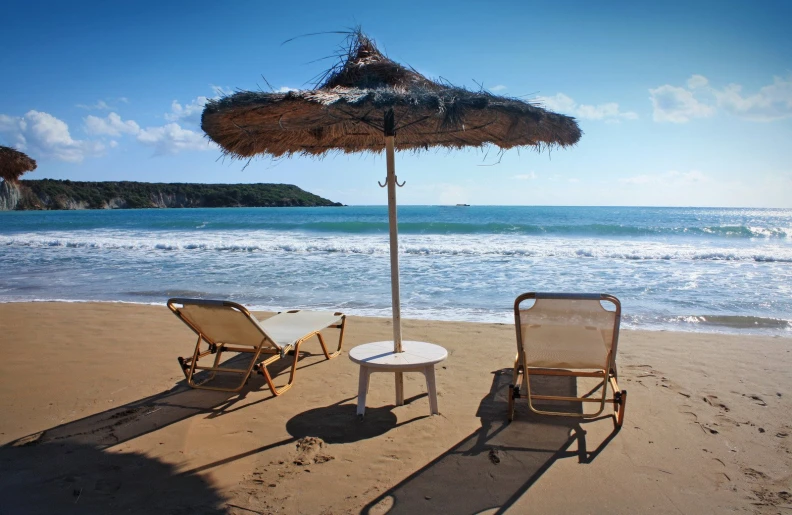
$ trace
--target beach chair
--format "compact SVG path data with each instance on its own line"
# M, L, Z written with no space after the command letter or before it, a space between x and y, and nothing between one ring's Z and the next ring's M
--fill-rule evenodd
M313 336L317 337L327 360L337 357L341 350L345 324L345 314L339 313L295 310L280 313L260 322L244 307L234 302L211 300L175 298L168 300L167 307L199 336L192 356L185 358L179 356L178 360L190 387L219 391L236 392L242 389L253 370L263 375L270 390L276 396L288 390L293 384L301 344ZM267 366L287 356L293 356L288 384L276 388ZM222 365L222 356L226 352L253 355L242 369ZM338 348L330 354L320 331L333 327L339 330ZM238 386L225 387L212 385L218 374L242 376ZM211 354L215 355L212 366L199 365L199 360ZM234 360L229 360L225 365L235 365ZM203 377L196 381L196 376L199 372Z
M619 389L617 381L616 356L620 324L621 306L618 298L605 294L531 293L520 294L515 301L514 309L518 352L514 363L513 380L509 393L508 421L513 420L516 399L526 398L531 411L540 414L594 418L602 413L607 402L614 405L614 424L620 428L623 423L627 391ZM566 397L534 394L529 379L531 375L562 376L581 378L596 378L598 385L582 397ZM557 411L537 407L533 401L551 401L555 404L578 403L600 403L597 413ZM613 391L613 398L607 398L607 388L609 383Z

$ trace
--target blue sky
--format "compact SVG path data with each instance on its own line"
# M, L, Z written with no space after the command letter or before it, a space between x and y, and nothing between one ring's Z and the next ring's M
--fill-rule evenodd
M340 156L323 159L255 160L249 165L224 158L199 129L200 112L206 99L238 89L267 89L263 76L275 88L310 88L310 80L330 65L318 59L332 55L344 36L332 34L283 41L302 34L361 26L392 59L410 65L427 76L476 89L479 82L494 92L542 102L549 109L577 117L584 135L577 147L539 154L529 149L508 151L498 162L497 151L431 151L417 155L397 153L397 175L408 184L398 192L400 204L615 205L664 205L792 207L792 30L792 2L517 2L396 2L155 2L12 2L5 1L4 13L16 22L4 24L0 44L0 143L22 149L38 161L38 169L24 178L169 182L284 182L348 204L385 204L386 196L376 184L385 174L383 156Z

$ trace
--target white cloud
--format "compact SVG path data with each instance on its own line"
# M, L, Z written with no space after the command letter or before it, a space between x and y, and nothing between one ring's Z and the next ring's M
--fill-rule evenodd
M533 171L532 171L527 174L521 174L515 175L511 178L518 180L533 180L537 179L537 174Z
M77 104L77 107L90 110L109 110L113 108L107 104L104 100L99 100L94 104L89 105L83 104Z
M17 118L2 114L0 114L0 133L10 134L17 131L18 127L18 118Z
M112 110L116 108L114 107L104 100L99 99L96 103L92 104L77 104L76 107L77 107L89 110ZM126 97L121 97L115 100L119 102L126 104L130 103Z
M151 126L143 128L134 120L125 120L116 112L111 112L105 117L89 115L83 119L83 129L87 135L103 137L104 141L88 140L76 140L70 135L68 125L64 122L47 113L31 111L21 118L0 114L0 136L11 145L28 152L35 158L49 158L79 163L86 157L100 154L107 148L117 148L119 144L118 138L125 136L134 136L137 142L154 148L154 155L175 154L182 151L216 149L216 145L205 138L197 128L203 108L209 98L205 96L200 96L185 105L174 100L171 105L171 111L164 116L170 123L160 126ZM100 100L95 105L84 107L97 109L109 107L107 103ZM211 86L216 95L227 94L227 90L221 87ZM126 104L128 99L122 97L117 100ZM197 130L192 130L189 124L195 124Z
M105 118L101 118L91 115L87 116L84 120L85 124L85 130L88 134L113 136L117 137L123 134L127 134L136 135L140 130L139 124L132 120L122 121L121 117L116 112L112 112Z
M620 111L618 103L612 102L594 105L579 104L570 97L562 93L548 97L540 97L536 100L548 108L548 109L577 117L577 118L595 120L617 121L622 119L629 120L637 119L638 115L634 112L630 111Z
M170 123L163 126L143 129L137 134L137 142L154 147L156 155L175 154L184 150L208 150L216 147L200 134L194 131L182 128L178 123Z
M299 89L286 86L283 86L276 90L276 92L281 93L287 93L293 91L299 91Z
M171 112L165 114L164 117L167 121L185 123L199 128L202 113L206 104L210 100L214 100L232 93L230 89L219 86L211 85L214 96L210 97L204 96L199 96L188 103L183 105L174 99L171 104ZM290 87L285 89L291 90Z
M735 84L730 84L721 90L713 90L719 107L735 115L754 121L770 121L792 117L792 77L786 80L775 76L773 84L761 88L757 94L742 96L742 86Z
M100 141L78 140L73 139L66 123L48 113L31 110L21 117L13 117L5 115L0 115L0 132L10 139L15 147L25 151L35 159L44 158L79 163L86 157L100 155L106 147Z
M711 86L709 80L701 75L693 75L687 81L688 89L667 84L650 90L650 98L654 107L654 120L660 122L684 123L696 118L712 116L716 111L716 107L744 119L765 122L788 118L792 117L792 77L785 79L775 76L772 84L761 87L757 93L750 95L744 95L742 86L738 84L730 84L720 89ZM708 96L713 105L706 103L699 99L702 96Z
M497 92L502 91L507 89L508 88L504 85L500 84L489 88L489 90L493 92Z
M189 150L208 150L217 147L205 138L201 132L197 130L204 107L209 100L230 93L226 88L215 86L211 86L216 97L199 96L184 105L177 100L172 100L170 112L164 114L164 118L170 123L160 126L152 126L141 128L139 124L133 120L124 120L115 112L111 113L105 118L89 116L85 118L85 131L90 134L114 137L129 135L135 136L136 140L143 145L154 147L154 155L170 155ZM118 147L118 142L114 140L109 143L110 148Z
M694 74L687 80L687 84L690 89L700 88L708 85L709 83L708 79L702 75Z
M657 88L649 90L650 94L650 99L653 105L653 119L658 122L686 123L693 118L700 118L712 116L715 112L714 108L706 104L700 102L694 97L692 92L684 88L668 85L664 85Z
M172 122L184 121L194 125L197 127L200 123L200 119L205 105L209 99L205 96L199 96L187 104L182 105L177 101L173 99L171 106L171 112L164 115L165 119Z

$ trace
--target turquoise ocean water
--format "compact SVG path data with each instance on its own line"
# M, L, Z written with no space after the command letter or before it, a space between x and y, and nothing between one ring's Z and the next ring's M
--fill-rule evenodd
M443 206L399 206L402 311L406 318L512 322L512 299L524 291L610 292L622 300L625 326L637 328L792 335L792 209ZM172 295L235 300L255 309L314 308L340 309L349 314L390 316L387 208L381 205L332 208L254 208L17 212L0 212L0 302L51 300L163 303Z

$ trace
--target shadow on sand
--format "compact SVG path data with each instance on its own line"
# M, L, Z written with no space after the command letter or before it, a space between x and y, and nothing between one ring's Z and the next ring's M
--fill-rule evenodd
M356 398L355 397L324 407L317 408L298 414L287 422L286 429L292 437L256 448L192 469L188 473L197 473L226 464L284 445L294 443L302 438L309 437L319 438L328 443L350 443L379 436L398 426L413 422L426 417L417 417L398 424L396 415L392 413L394 405L367 409L365 422L356 417L356 404L345 404ZM427 394L422 394L406 400L408 403Z
M112 452L108 448L202 413L214 417L271 399L262 377L253 376L239 394L191 389L183 380L168 391L24 437L0 447L0 513L204 513L225 513L224 500L198 473L210 467L206 466L184 472L177 472L173 466L142 454ZM282 360L269 367L273 376L289 368L292 360ZM250 392L265 394L263 399L239 406ZM234 367L238 358L233 358L223 364ZM313 355L302 352L298 359ZM318 361L299 367L304 368L323 361Z
M585 434L579 418L540 416L530 411L525 402L518 403L515 421L506 423L508 386L511 381L511 369L495 371L490 392L481 402L476 415L481 418L482 427L431 462L369 503L361 510L365 514L383 513L396 514L431 513L475 514L483 512L502 513L526 492L557 459L576 456L581 463L590 463L617 434L615 430L592 452L587 451ZM574 396L577 391L575 378L558 376L537 376L531 378L531 390L551 395ZM582 408L578 403L571 410L579 413ZM568 450L576 441L578 446L575 451Z
M192 473L178 473L173 466L138 453L120 453L105 451L86 444L63 442L15 447L3 446L0 451L0 512L12 514L40 514L173 513L219 514L226 512L223 506L225 500L199 475Z
M183 379L170 390L115 408L23 437L6 445L16 447L38 444L66 442L88 445L98 449L104 449L144 435L195 415L205 413L211 419L248 406L265 402L273 398L261 376L252 374L246 385L240 392L234 393L192 389ZM268 368L274 378L291 366L291 361L287 359L275 363ZM234 367L246 358L242 356L225 361L222 366ZM240 406L251 392L265 397ZM318 361L299 367L298 371L324 361ZM316 355L301 352L298 359Z
M352 397L329 406L309 410L298 415L289 420L286 425L287 431L296 439L308 436L317 437L328 443L350 443L379 436L386 433L392 429L430 416L421 416L397 423L397 416L393 412L395 405L367 408L365 418L361 418L356 415L356 403L348 404L357 397ZM406 405L428 394L423 393L404 400Z

